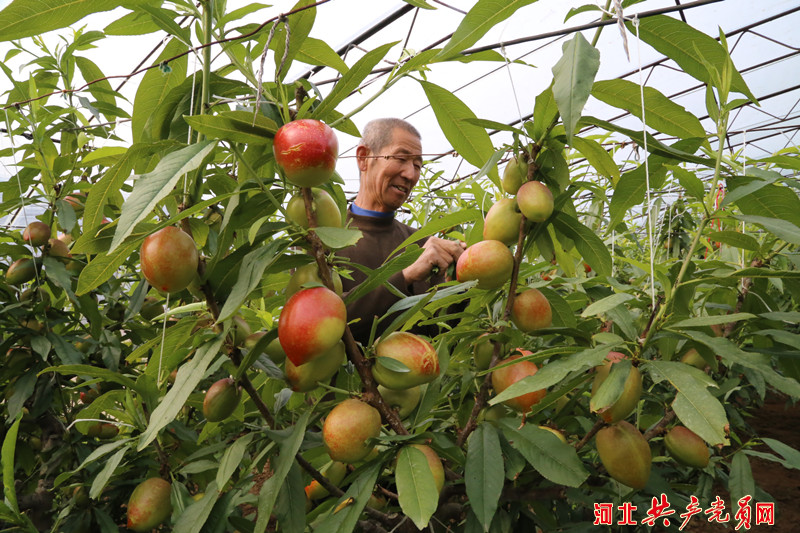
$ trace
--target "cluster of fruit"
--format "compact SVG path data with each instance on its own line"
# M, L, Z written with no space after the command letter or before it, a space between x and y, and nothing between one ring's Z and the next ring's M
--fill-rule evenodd
M74 262L68 259L72 258L65 238L51 238L51 230L49 225L37 220L29 223L23 231L22 238L24 242L35 247L42 247L47 255L64 261L69 269L75 268ZM6 281L9 285L20 286L36 278L36 271L41 265L39 258L22 257L13 262L6 271Z
M294 391L306 392L331 379L347 360L343 338L348 320L338 273L329 271L334 291L324 285L316 262L295 270L286 289L287 300L278 320L277 337L263 350L275 363L284 364L285 376ZM503 178L503 189L516 197L499 200L487 213L482 240L466 249L455 265L458 281L477 281L478 289L498 289L511 279L515 260L509 247L517 243L521 227L546 221L554 211L553 195L544 183L528 180L528 163L515 157L507 166ZM394 332L375 342L371 371L383 401L394 408L401 419L412 413L421 398L420 387L436 378L440 372L438 356L430 341L408 332ZM611 477L634 488L644 487L649 477L651 458L649 445L640 431L624 420L636 408L642 394L642 378L637 366L631 365L622 394L608 405L599 405L595 410L608 425L596 434L599 457ZM326 416L321 432L329 461L320 473L336 486L347 473L347 464L357 464L379 453L372 441L381 434L381 412L361 399L351 398L339 402ZM338 147L332 130L319 121L299 120L283 126L276 134L274 148L276 161L289 181L305 189L323 185L333 174ZM141 250L142 273L151 285L163 292L177 292L190 285L196 274L199 254L191 237L176 227L167 227L146 238ZM520 349L511 355L484 334L475 343L474 354L477 369L488 370L496 350L498 368L491 373L492 386L497 394L538 371L537 365L528 359L532 352ZM169 482L151 477L135 489L128 506L128 528L146 532L169 516ZM301 193L289 200L286 217L297 226L342 226L342 215L332 197L323 189L313 188L310 207ZM552 326L552 310L546 296L536 288L527 288L515 295L509 319L521 332L530 333ZM220 422L232 415L240 401L240 389L233 378L220 379L207 390L202 409L208 422ZM699 437L684 427L674 427L664 440L669 451L680 463L701 467L708 463L708 449ZM525 414L547 394L543 388L505 401L505 405ZM444 485L444 472L441 460L430 446L411 444L426 456L438 490ZM611 352L605 365L598 367L592 391L593 399L611 371L612 365L626 359L623 354ZM248 325L240 320L239 331L245 337L237 345L253 348L266 331L250 334ZM309 501L326 497L329 492L315 480L304 489ZM563 433L544 427L566 443ZM315 224L309 222L309 211L314 214ZM489 420L492 409L483 414Z

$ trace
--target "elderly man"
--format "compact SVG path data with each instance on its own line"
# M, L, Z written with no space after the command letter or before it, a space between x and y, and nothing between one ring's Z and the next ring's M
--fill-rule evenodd
M341 250L336 254L374 270L382 265L394 249L416 230L396 220L395 212L408 198L419 179L422 163L421 135L411 124L400 119L386 118L371 121L365 126L356 154L360 177L359 191L347 214L351 226L361 230L363 236L355 246ZM431 276L436 267L441 274L457 260L465 247L461 242L431 237L421 242L424 253L413 263L387 280L402 293L408 295L420 294L428 290L431 286L444 280L443 275ZM363 344L367 343L374 318L381 316L399 299L382 285L348 307L348 319L361 318L351 329L356 340ZM351 290L366 279L366 274L354 269L351 280L343 280L345 292Z

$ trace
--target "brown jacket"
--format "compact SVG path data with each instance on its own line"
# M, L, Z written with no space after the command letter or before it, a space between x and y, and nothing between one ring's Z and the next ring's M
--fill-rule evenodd
M379 218L352 214L348 209L347 218L351 227L361 230L363 236L355 245L338 251L337 255L373 270L382 266L392 251L416 230L392 218ZM361 298L347 306L347 312L351 330L356 340L366 347L374 318L383 315L399 298L393 294L384 286L380 286ZM445 281L442 275L434 277L424 282L407 283L401 271L389 278L388 282L408 296L425 293L432 285ZM353 280L343 279L343 287L345 294L367 279L367 275L353 267L351 273ZM382 321L376 333L376 338L390 324L394 317L390 317ZM427 328L422 334L432 334L431 329ZM425 238L416 244L423 246ZM355 323L351 323L355 319L361 319Z

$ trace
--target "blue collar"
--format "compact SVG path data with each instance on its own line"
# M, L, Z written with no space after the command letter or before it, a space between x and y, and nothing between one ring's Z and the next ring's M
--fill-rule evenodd
M395 215L394 212L383 212L370 210L359 207L354 203L350 203L350 210L353 214L357 215L362 216L385 219L394 218Z

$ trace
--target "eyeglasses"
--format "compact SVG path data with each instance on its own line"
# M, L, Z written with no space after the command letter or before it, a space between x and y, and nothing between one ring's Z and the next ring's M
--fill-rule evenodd
M404 165L410 162L418 173L421 171L422 163L421 155L403 154L385 154L387 155L368 156L366 157L381 158L399 165Z

